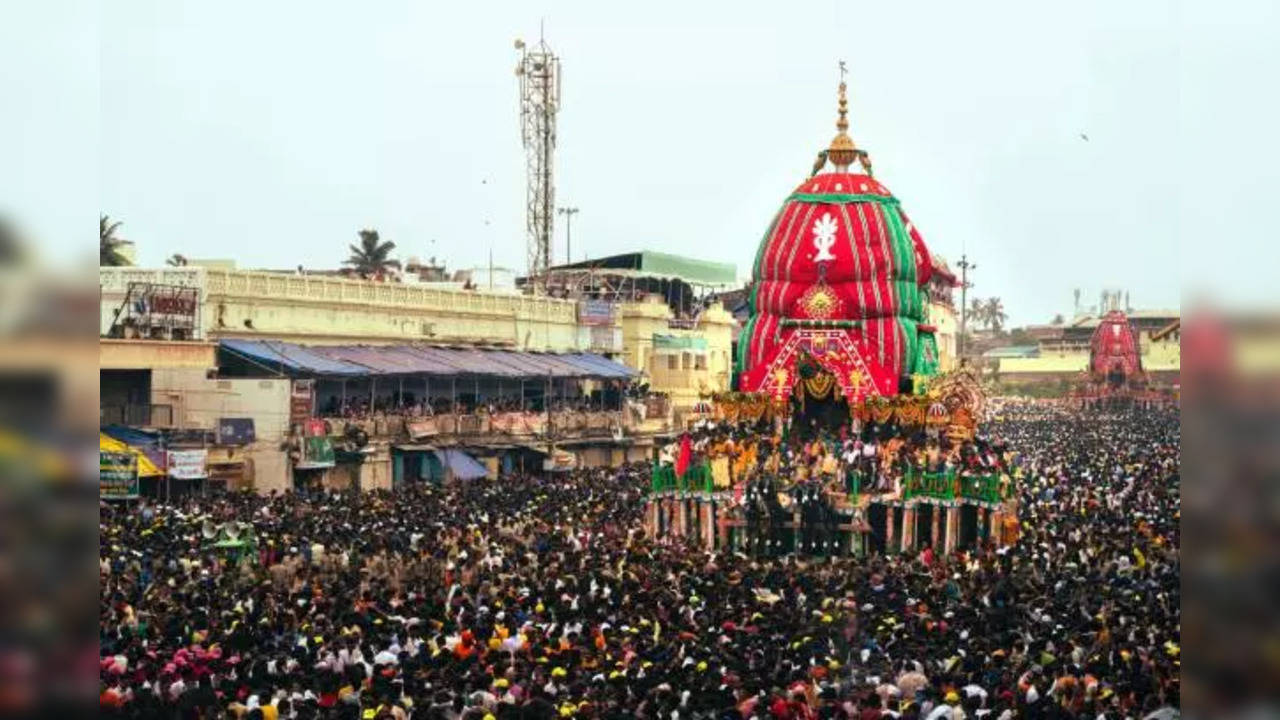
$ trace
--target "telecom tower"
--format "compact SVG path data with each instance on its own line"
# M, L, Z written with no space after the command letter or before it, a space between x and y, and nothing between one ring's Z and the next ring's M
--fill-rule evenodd
M527 49L523 40L517 40L514 47L522 53L516 71L520 84L522 140L526 153L527 187L527 216L526 223L529 282L537 293L545 290L551 255L554 209L553 157L556 141L556 116L559 111L561 80L559 60L541 37L536 47Z

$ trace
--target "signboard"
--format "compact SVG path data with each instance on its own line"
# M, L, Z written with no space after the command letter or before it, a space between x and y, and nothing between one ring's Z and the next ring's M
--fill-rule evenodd
M166 466L169 477L173 479L186 480L203 479L208 477L207 466L207 449L190 449L186 450L168 450Z
M101 499L121 500L134 499L139 496L139 487L137 457L132 453L100 452L100 495Z
M555 449L544 459L543 466L544 471L551 472L563 472L572 470L576 467L577 461L576 455L565 450Z
M302 445L301 460L294 466L299 469L309 469L330 468L335 466L335 453L330 439L326 436L316 436L308 435L302 439Z
M314 380L308 379L304 380L293 380L290 401L290 426L301 424L312 418L313 413Z
M235 445L240 446L252 444L255 440L255 427L253 418L221 418L218 423L217 440L219 445Z
M613 321L613 311L612 306L608 301L600 300L584 300L579 303L579 323L583 325L611 325Z
M196 292L194 288L190 289L183 288L166 293L162 293L154 290L147 298L149 309L152 314L157 314L187 316L194 316L197 307Z

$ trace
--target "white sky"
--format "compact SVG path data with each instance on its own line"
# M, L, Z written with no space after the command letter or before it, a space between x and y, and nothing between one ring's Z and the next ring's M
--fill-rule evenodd
M1280 59L1275 30L1279 3L1073 2L645 2L489 2L485 3L135 0L102 4L56 0L0 10L0 45L21 62L0 63L7 104L0 116L0 210L16 214L49 254L88 255L80 237L101 210L122 221L144 264L157 265L171 253L236 259L242 267L336 267L361 227L374 226L406 256L438 256L454 268L485 264L491 248L498 264L524 268L524 162L518 129L515 37L536 40L540 17L565 69L557 160L558 204L581 208L573 226L575 258L650 248L735 263L744 278L768 220L833 134L837 59L850 65L851 135L872 153L878 177L898 195L933 250L955 261L964 251L978 264L974 294L1000 296L1015 323L1041 322L1070 309L1072 287L1092 301L1104 287L1128 288L1137 307L1177 307L1184 276L1255 303L1271 295L1248 269L1277 267L1274 243L1251 241L1274 202L1280 111L1272 89ZM564 227L557 222L555 261L564 260Z

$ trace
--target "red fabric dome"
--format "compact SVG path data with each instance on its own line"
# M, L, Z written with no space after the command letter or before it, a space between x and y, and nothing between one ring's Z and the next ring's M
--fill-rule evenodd
M761 242L753 267L752 313L738 344L738 389L784 395L796 381L796 359L807 355L836 377L846 398L855 400L866 394L896 394L900 376L934 371L937 349L925 317L925 295L921 289L932 273L929 250L894 196L870 175L837 172L813 176L797 187L778 212Z

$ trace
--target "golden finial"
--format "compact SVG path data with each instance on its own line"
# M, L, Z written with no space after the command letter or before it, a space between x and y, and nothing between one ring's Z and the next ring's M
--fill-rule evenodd
M835 167L837 172L846 173L850 165L857 159L859 152L847 132L848 128L848 122L847 118L848 106L846 93L847 87L844 77L847 71L843 59L839 64L841 79L838 95L838 117L836 125L838 132L831 142L827 154L828 158Z

